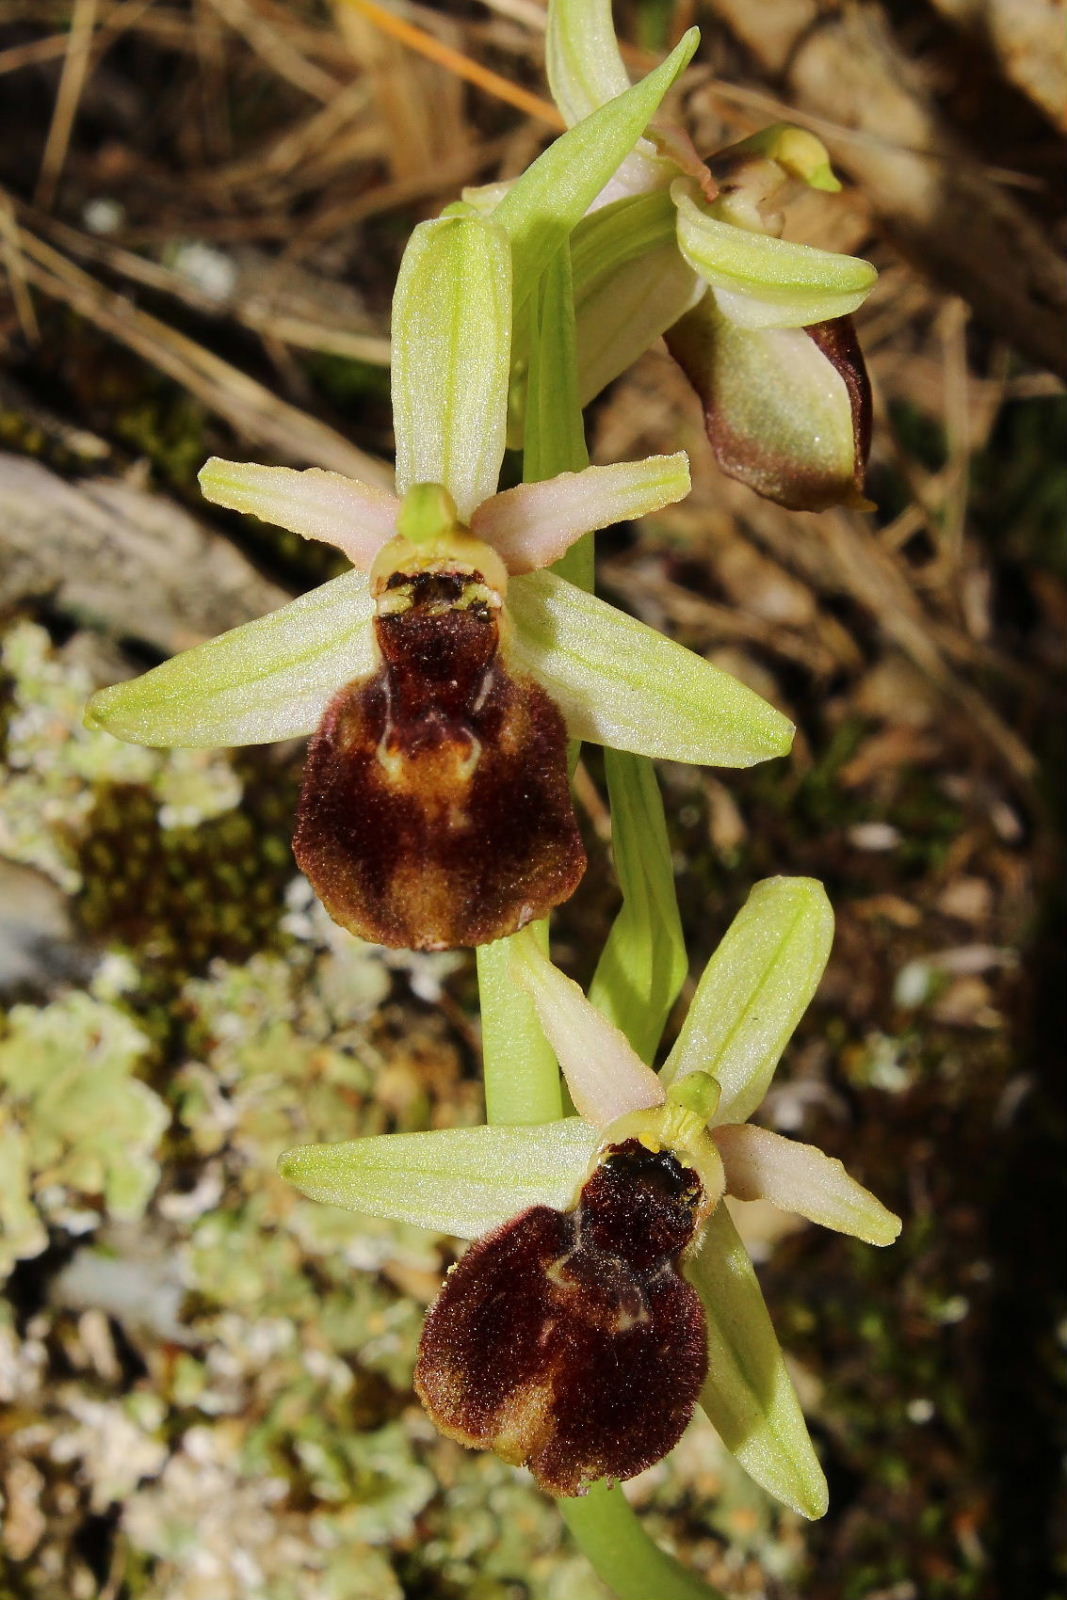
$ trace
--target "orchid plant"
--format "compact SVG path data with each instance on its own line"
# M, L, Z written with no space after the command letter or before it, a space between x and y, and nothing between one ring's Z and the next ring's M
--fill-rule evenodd
M440 1330L423 1346L421 1387L448 1431L530 1464L549 1487L571 1493L599 1476L608 1423L567 1436L574 1409L565 1401L575 1376L562 1357L552 1375L537 1366L533 1377L549 1394L530 1404L532 1377L516 1352L525 1338L536 1343L544 1320L565 1315L568 1301L548 1262L515 1248L515 1221L545 1212L573 1214L591 1173L630 1140L649 1152L669 1152L698 1178L703 1193L684 1246L684 1270L703 1304L701 1377L687 1407L672 1409L676 1376L690 1377L694 1363L684 1341L643 1385L633 1383L634 1352L619 1358L603 1415L621 1423L632 1455L630 1472L609 1452L610 1469L618 1478L649 1464L641 1447L671 1417L673 1434L651 1460L676 1441L698 1398L727 1446L762 1487L808 1518L826 1510L826 1488L750 1262L722 1198L764 1199L810 1220L881 1246L893 1241L901 1224L879 1201L818 1150L751 1124L790 1036L814 993L830 950L833 920L824 890L813 880L776 878L757 885L704 971L678 1039L658 1075L641 1059L625 1036L547 959L529 930L511 942L514 979L527 991L559 1059L577 1116L536 1125L471 1127L373 1137L297 1149L282 1158L281 1171L311 1198L481 1241L498 1254L507 1243L511 1295L525 1313L483 1330L470 1360L458 1367L456 1328L442 1355ZM504 1364L493 1338L509 1349L517 1375L478 1436L468 1422ZM631 1283L626 1326L632 1327L644 1301ZM625 1257L629 1236L618 1229L613 1254ZM597 1347L601 1368L613 1352ZM641 1212L640 1190L627 1198Z
M576 1539L621 1600L707 1600L713 1593L652 1544L615 1486L671 1449L699 1404L752 1478L806 1517L823 1514L827 1490L753 1270L725 1201L759 1197L877 1245L891 1242L900 1223L826 1155L749 1122L828 959L833 915L818 883L781 877L757 885L703 974L679 1036L658 1074L651 1066L687 968L664 813L650 758L739 767L788 752L792 725L746 686L593 595L592 532L667 506L689 491L685 454L590 467L581 406L662 333L700 390L720 461L763 493L807 509L860 495L866 446L866 379L847 319L874 282L868 263L782 242L769 206L788 178L835 188L823 146L800 130L776 127L702 164L681 132L652 126L662 100L696 49L695 29L643 82L629 86L604 0L551 0L548 37L550 83L571 126L514 184L475 192L411 235L393 304L394 490L323 471L209 460L199 480L208 500L335 546L352 569L278 610L94 696L87 719L123 739L155 745L240 744L312 734L293 849L334 919L365 939L419 949L477 945L487 1118L485 1126L358 1139L289 1152L281 1169L309 1197L474 1240L428 1314L414 1382L442 1430L528 1467L559 1502ZM579 741L603 744L621 905L586 995L550 962L546 916L572 892L585 866L568 776ZM523 483L498 489L508 433L522 443Z

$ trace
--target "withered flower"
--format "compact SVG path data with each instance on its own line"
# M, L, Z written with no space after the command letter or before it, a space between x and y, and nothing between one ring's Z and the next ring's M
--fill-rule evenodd
M581 396L586 403L662 335L702 401L709 440L722 469L762 494L794 509L817 510L839 503L862 505L870 426L870 390L863 359L849 316L871 291L878 275L869 261L783 240L782 197L797 183L832 192L840 188L820 139L800 128L779 123L703 161L682 129L659 124L648 130L599 195L572 237ZM628 88L629 80L613 31L611 0L550 0L545 58L552 94L569 124L577 124ZM491 211L503 192L500 185L467 191L467 198Z
M786 719L735 679L545 569L588 531L662 507L684 496L690 484L685 454L599 467L495 493L505 442L511 324L511 254L505 232L470 215L424 224L411 237L395 292L393 377L397 494L332 473L210 460L199 480L208 499L339 547L354 569L275 612L95 696L87 716L119 737L154 745L238 744L313 733L295 837L296 857L334 919L361 936L384 944L429 949L487 942L511 933L570 895L585 865L567 785L567 736L683 761L742 766L788 750L792 730Z
M598 1477L626 1478L658 1458L675 1443L698 1402L745 1469L772 1494L809 1518L826 1511L826 1487L750 1261L721 1197L766 1198L785 1209L877 1245L893 1242L901 1223L835 1161L813 1147L750 1124L784 1047L818 984L832 939L832 914L820 884L778 877L756 886L701 978L682 1031L659 1075L639 1059L623 1036L543 954L529 932L512 943L512 965L559 1057L578 1116L531 1127L488 1126L374 1137L292 1151L282 1158L281 1171L311 1197L476 1240L448 1277L427 1318L415 1378L423 1401L444 1432L527 1465L555 1493L579 1493Z

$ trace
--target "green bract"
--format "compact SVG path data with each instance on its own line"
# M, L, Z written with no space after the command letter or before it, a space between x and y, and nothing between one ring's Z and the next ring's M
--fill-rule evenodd
M742 1199L765 1197L810 1219L883 1246L896 1238L900 1222L832 1160L814 1149L745 1121L762 1099L785 1044L816 988L829 951L833 921L822 886L809 879L775 878L756 886L705 971L678 1042L659 1077L640 1060L617 1027L591 1005L577 986L552 967L529 931L511 941L513 976L530 996L582 1116L530 1127L487 1127L379 1137L295 1150L282 1158L281 1170L307 1194L349 1207L470 1237L534 1204L563 1208L574 1199L599 1144L629 1127L644 1108L670 1113L671 1087L698 1072L718 1081L723 1094L708 1124L726 1173L727 1190ZM826 1509L826 1488L751 1265L726 1210L717 1208L687 1269L705 1304L711 1372L701 1401L725 1442L753 1477L778 1498L810 1518ZM714 1104L703 1092L679 1100Z

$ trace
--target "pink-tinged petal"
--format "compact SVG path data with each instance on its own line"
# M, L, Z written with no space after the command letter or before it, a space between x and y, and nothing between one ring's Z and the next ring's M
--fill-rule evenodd
M328 542L342 551L357 569L368 570L380 546L393 535L400 502L387 491L320 468L301 470L229 461L212 457L200 471L199 480L202 493L211 502L287 529L305 538Z
M728 1193L742 1200L762 1199L826 1227L883 1247L893 1242L899 1234L902 1222L848 1174L840 1161L810 1145L806 1145L752 1124L731 1124L712 1130L725 1166Z
M657 510L684 497L691 487L686 453L679 453L561 474L546 481L523 484L492 497L473 513L472 532L495 549L511 573L525 573L553 564L579 538L591 531Z
M512 976L530 995L542 1026L559 1059L575 1108L584 1119L602 1127L629 1113L663 1104L666 1095L655 1073L637 1056L623 1034L591 1005L579 986L554 967L541 951L532 932L526 930L511 941Z

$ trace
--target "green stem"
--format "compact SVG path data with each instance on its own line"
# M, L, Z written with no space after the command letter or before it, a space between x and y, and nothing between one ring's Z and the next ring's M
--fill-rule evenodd
M589 463L578 391L573 300L569 249L561 249L550 264L528 306L531 328L525 419L524 481L539 481L565 471L578 471ZM556 1119L563 1115L560 1077L555 1057L543 1035L530 1001L512 980L508 967L508 940L502 940L477 950L482 1026L486 1114L488 1123L530 1123ZM579 1547L619 1600L723 1600L722 1596L689 1573L650 1539L618 1489L598 1483L583 1497L559 1500L560 1509ZM593 590L593 537L580 540L555 567L572 582ZM548 924L543 921L536 931L548 951ZM668 937L671 929L656 925L648 937ZM674 995L673 988L663 1007L663 1017Z
M618 1600L726 1600L722 1593L703 1582L655 1544L617 1486L609 1487L601 1481L582 1497L562 1499L557 1503L573 1537L599 1578L609 1587Z
M508 938L477 948L477 960L482 1028L483 1065L487 1122L491 1124L528 1124L557 1120L564 1114L559 1070L554 1053L543 1032L531 1000L513 981L508 968L509 942ZM541 922L535 931L547 952L548 942L547 922Z

